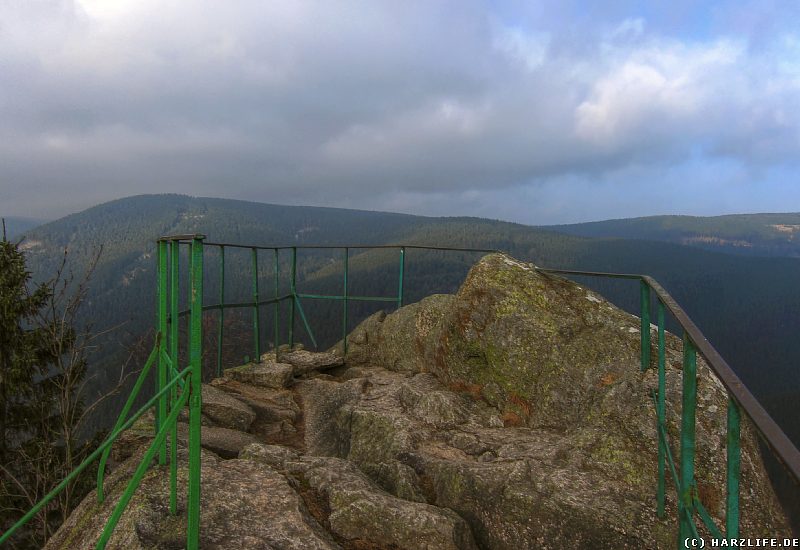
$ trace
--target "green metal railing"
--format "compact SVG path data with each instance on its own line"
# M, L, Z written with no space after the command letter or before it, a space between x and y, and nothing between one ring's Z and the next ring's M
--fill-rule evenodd
M189 446L186 547L195 550L199 545L201 401L203 331L203 312L218 310L216 373L221 374L223 358L222 347L225 335L225 310L251 308L252 316L253 355L260 358L262 329L260 307L273 306L273 346L276 351L281 342L281 304L289 303L287 344L294 346L297 316L314 346L317 342L302 305L303 299L338 301L342 304L342 345L346 354L349 303L368 301L388 303L398 308L404 304L406 253L409 249L491 254L497 250L404 245L366 246L311 246L271 247L205 242L203 234L164 236L157 241L157 330L153 349L109 437L37 505L0 538L0 545L37 513L95 460L100 460L97 478L97 501L104 502L104 475L112 444L118 436L151 408L155 412L154 438L108 520L96 547L103 549L154 457L161 467L169 463L169 513L177 514L177 417L189 405ZM677 494L678 547L682 548L686 539L698 537L697 517L713 537L733 539L739 537L740 427L742 412L751 419L758 435L769 446L796 484L800 482L800 453L670 295L651 277L640 275L537 268L538 272L571 276L600 277L639 281L641 333L641 371L651 368L651 298L656 295L658 389L652 393L657 419L657 469L656 508L659 519L665 517L667 467ZM726 388L729 395L727 417L726 506L724 535L700 500L695 479L697 364L698 352ZM397 293L392 296L366 296L349 294L349 276L351 250L385 249L398 251ZM680 447L677 463L671 450L666 426L666 347L665 314L668 310L683 330L683 364L681 406ZM298 250L342 250L343 286L341 294L302 293L297 291ZM249 249L252 301L232 303L225 302L226 249ZM219 250L219 287L218 304L203 305L203 261L206 248ZM264 300L260 295L259 252L271 252L274 296ZM188 248L189 264L188 309L179 311L181 245ZM138 411L128 416L153 365L157 365L155 393ZM186 367L179 371L179 321L188 317ZM288 293L281 295L281 253L288 254Z
M252 352L256 361L261 355L261 307L273 306L273 346L276 350L281 343L281 304L288 303L289 307L287 326L288 336L285 343L292 347L296 342L295 326L298 317L307 336L316 348L318 343L303 306L303 300L326 300L342 302L342 320L341 339L345 354L347 350L349 307L351 302L374 302L391 304L399 308L404 304L404 288L406 257L407 250L422 250L481 254L498 252L492 249L441 247L414 245L293 246L257 246L226 243L204 242L205 249L218 249L219 256L218 279L220 283L218 303L203 306L203 311L218 310L217 325L217 338L216 375L221 375L223 359L222 348L225 331L225 310L248 308L252 310ZM398 252L397 294L391 296L377 296L353 295L349 293L349 262L352 250L394 250ZM297 286L298 251L329 251L340 250L342 254L341 261L343 267L342 294L324 294L299 292ZM225 251L231 249L250 250L250 270L252 300L248 302L225 303L225 285L227 269ZM263 299L259 290L259 252L269 252L272 256L273 297ZM288 293L281 295L281 254L289 254L288 265ZM180 311L177 315L184 316L189 311Z
M116 439L152 408L155 417L154 428L155 436L113 509L96 545L97 550L105 548L114 530L156 454L160 465L164 466L169 458L170 492L169 512L175 516L177 512L177 420L181 411L189 405L189 477L187 506L188 520L186 547L191 550L197 550L199 542L200 477L201 339L203 263L203 237L198 235L161 238L158 242L157 281L157 329L154 345L110 434L85 460L7 531L0 535L0 545L6 542L94 462L99 460L96 491L99 504L105 501L104 480L107 462ZM179 250L182 243L188 245L190 261L188 365L180 371L178 365L179 338L178 327ZM154 365L156 369L154 395L134 413L130 413Z
M563 275L638 280L640 284L640 331L641 337L640 362L642 372L651 367L651 336L650 313L652 293L657 298L657 353L658 387L653 396L656 413L658 441L656 502L658 518L665 518L666 480L667 465L677 493L678 548L686 548L686 539L699 539L697 517L713 538L735 540L739 535L740 514L739 497L741 466L741 416L743 412L750 418L758 434L780 461L796 486L800 486L800 452L768 414L684 311L662 286L652 278L644 275L536 268L539 272ZM697 388L697 353L703 357L709 367L724 385L728 393L726 451L726 496L724 532L715 522L701 500L695 477ZM683 331L682 389L681 402L680 449L677 465L671 451L666 424L665 323L665 311L669 311Z

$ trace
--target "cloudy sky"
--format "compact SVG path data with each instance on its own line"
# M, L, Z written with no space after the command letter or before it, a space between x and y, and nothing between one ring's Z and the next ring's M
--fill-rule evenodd
M800 3L780 1L690 2L591 1L454 1L79 0L0 0L0 214L54 218L113 198L142 193L171 192L280 203L326 205L440 215L474 215L539 224L668 213L709 214L764 211L800 211Z

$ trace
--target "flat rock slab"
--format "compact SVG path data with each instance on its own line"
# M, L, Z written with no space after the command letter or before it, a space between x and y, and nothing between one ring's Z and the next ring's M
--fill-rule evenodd
M213 452L222 458L229 459L236 458L242 450L249 445L258 441L256 436L236 430L217 427L208 427L204 426L201 431L201 446L206 449ZM178 423L178 438L179 442L186 444L188 440L188 424L184 423Z
M341 547L310 515L302 499L290 486L285 477L268 466L238 459L224 461L207 452L203 452L200 531L199 548L220 549L333 550ZM144 477L106 547L110 550L139 550L159 548L186 548L186 500L188 469L185 450L180 448L178 478L178 516L170 516L167 512L169 497L169 476L164 468L154 468ZM106 479L107 497L103 504L97 505L95 492L90 493L44 547L50 550L68 548L75 550L94 549L104 525L142 455L138 453Z
M248 447L242 452L241 458L266 464L296 478L324 502L324 508L330 512L322 521L333 534L350 545L359 544L366 548L389 548L399 550L434 549L441 550L477 550L468 524L454 511L418 502L412 502L393 496L380 488L351 463L338 458L302 456L291 452L284 447L256 444Z
M291 386L293 381L294 367L290 364L268 361L264 363L254 364L252 363L225 370L225 377L236 381L255 386L276 389L282 389Z
M272 443L291 444L298 438L298 431L295 425L301 416L301 409L293 397L292 391L285 389L277 389L258 387L226 378L218 387L249 406L256 414L256 420L251 424L249 432L258 436L262 441Z
M313 371L325 370L343 365L345 359L340 355L328 352L312 352L305 350L295 350L293 351L280 354L279 358L282 363L287 363L293 366L295 376L301 376Z
M221 390L216 387L204 384L202 387L202 410L205 416L212 420L217 426L245 432L249 429L256 417L255 413L250 407Z

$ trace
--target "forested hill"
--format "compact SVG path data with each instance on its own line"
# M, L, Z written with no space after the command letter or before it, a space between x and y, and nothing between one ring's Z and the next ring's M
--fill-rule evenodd
M552 226L546 228L559 232L588 237L658 240L694 246L710 250L743 255L800 257L800 213L764 213L760 214L742 214L707 217L681 216L656 216Z
M500 249L541 266L647 273L655 277L674 295L718 349L768 406L771 395L800 392L800 379L794 366L800 363L800 347L795 344L800 318L800 294L796 290L800 275L800 260L792 258L757 258L717 253L679 244L642 240L586 238L534 227L476 218L435 218L377 212L265 204L173 195L148 195L112 201L28 231L23 244L29 256L29 266L38 277L47 277L58 266L64 247L68 248L70 264L79 275L97 249L103 247L86 312L97 330L124 324L105 339L98 356L104 362L99 375L111 377L125 354L121 349L152 327L154 316L154 241L160 234L202 232L212 241L270 245L406 243ZM432 292L452 292L461 281L476 255L411 252L407 254L406 293L409 302ZM352 250L349 292L392 296L397 292L397 255L389 253ZM341 290L341 252L337 252L300 255L300 290ZM250 300L248 250L226 252L226 297L233 302ZM327 343L341 333L341 310L304 304L319 335ZM638 309L638 288L632 284L583 281L631 311ZM218 285L215 256L210 252L206 280L206 300L215 302ZM271 264L263 257L261 266L264 288L270 288ZM354 306L350 328L369 310ZM233 349L229 353L241 359L248 349ZM786 425L799 441L800 428ZM265 325L264 346L268 346L269 325Z

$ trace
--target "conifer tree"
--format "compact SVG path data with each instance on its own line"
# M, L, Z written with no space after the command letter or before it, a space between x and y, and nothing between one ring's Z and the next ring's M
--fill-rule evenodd
M116 385L87 406L84 402L89 354L95 337L90 325L81 319L79 312L86 299L89 281L103 249L96 251L85 274L78 278L67 268L67 249L56 272L48 282L33 284L20 245L7 240L4 224L0 245L0 531L4 531L44 496L93 450L104 435L86 429L86 425L103 401L119 393L133 374L122 369ZM18 548L40 548L90 489L94 471L90 468L74 480L13 539L12 546Z
M31 420L30 402L36 397L37 382L44 374L43 369L52 358L45 331L33 323L35 317L45 306L52 294L47 284L40 284L31 291L29 287L31 274L26 270L25 258L18 245L7 240L4 230L0 246L0 463L4 463L9 447L14 445Z

